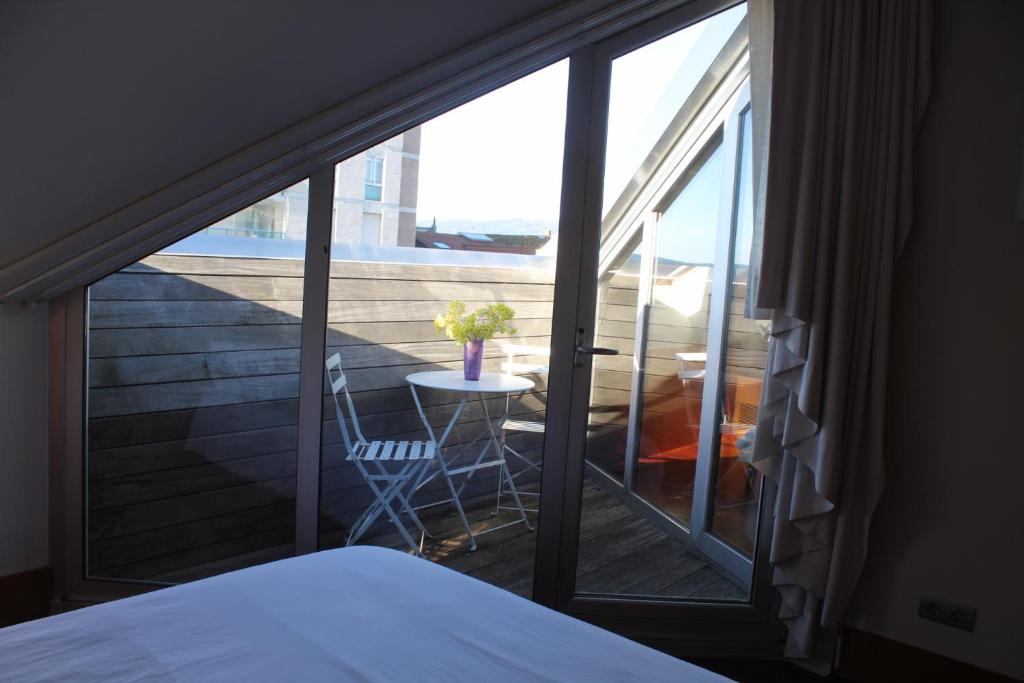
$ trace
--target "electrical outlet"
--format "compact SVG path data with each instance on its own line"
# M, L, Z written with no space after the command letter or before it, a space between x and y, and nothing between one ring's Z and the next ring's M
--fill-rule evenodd
M922 595L919 604L918 617L970 632L973 632L976 618L977 611L975 607L956 603L943 598L927 595Z

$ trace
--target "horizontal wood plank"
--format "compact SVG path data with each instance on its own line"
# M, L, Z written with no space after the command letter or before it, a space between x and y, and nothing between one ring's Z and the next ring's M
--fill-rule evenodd
M111 275L90 287L90 301L202 301L237 300L250 301L302 301L303 281L301 277L249 276L154 274L120 272ZM447 301L459 299L469 302L523 301L552 301L553 293L552 283L492 282L470 282L458 280L458 271L449 271L448 276L455 275L456 279L439 281L416 279L381 280L368 287L365 280L348 278L331 278L328 297L332 301Z
M107 387L195 380L298 373L299 349L270 349L251 351L229 351L134 357L103 358L91 360L89 366L89 383L91 387ZM396 366L432 362L452 362L462 358L462 348L447 340L390 344L367 344L327 347L327 356L337 352L341 352L344 369L364 367ZM550 344L550 337L518 337L509 339L509 343L523 344L546 347ZM487 358L504 358L505 353L500 342L485 345L484 351Z
M297 321L289 324L244 326L240 325L187 326L178 327L90 329L90 355L92 359L116 357L179 354L225 351L262 350L299 347L300 325ZM340 346L379 343L438 341L440 337L432 321L331 323L328 330L328 346ZM551 324L549 319L527 319L514 321L519 335L502 335L493 340L492 344L512 343L520 337L549 336Z
M90 307L90 324L93 329L156 327L185 327L223 325L277 325L301 323L302 301L256 301L94 301ZM400 321L431 321L446 308L443 304L431 305L413 301L361 301L341 302L328 302L328 319L329 323ZM522 319L536 318L551 319L551 302L525 302L513 301L508 303Z
M461 282L523 282L553 285L553 271L535 268L489 267L342 261L331 261L331 277L383 280L402 280L415 279L444 281L450 278L453 270L458 272ZM300 277L304 271L304 261L300 259L271 259L204 256L185 256L158 254L146 258L122 270L131 273L166 273L187 275L277 276Z

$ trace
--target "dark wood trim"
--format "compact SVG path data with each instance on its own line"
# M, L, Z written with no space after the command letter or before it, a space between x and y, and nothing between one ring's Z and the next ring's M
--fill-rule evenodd
M854 628L846 627L843 631L837 674L838 680L863 682L890 681L969 681L973 683L1012 683L1015 679L979 667Z
M0 577L0 628L48 616L50 599L53 588L54 571L48 566Z
M55 568L52 582L55 596L59 586L65 586L68 581L68 568L65 553L66 544L64 488L66 461L64 456L66 424L66 409L67 343L66 338L67 294L50 302L49 310L48 349L49 362L48 389L49 509L49 557Z
M86 409L85 382L87 343L85 326L87 305L85 288L76 288L50 303L49 332L48 338L50 367L49 378L49 545L52 570L48 599L56 604L73 603L91 604L148 592L162 586L87 580L85 576L83 549L84 520L82 487Z

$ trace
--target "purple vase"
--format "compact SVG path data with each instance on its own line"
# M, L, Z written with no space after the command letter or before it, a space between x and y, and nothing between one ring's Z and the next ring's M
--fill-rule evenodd
M464 379L474 381L479 380L480 376L483 357L484 342L481 338L464 343Z

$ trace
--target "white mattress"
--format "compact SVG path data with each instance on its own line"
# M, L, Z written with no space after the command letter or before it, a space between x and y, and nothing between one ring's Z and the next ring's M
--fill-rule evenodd
M0 630L0 681L278 681L485 682L568 681L721 682L727 679L434 564L395 551L358 546L284 560Z

